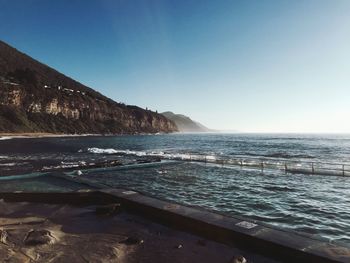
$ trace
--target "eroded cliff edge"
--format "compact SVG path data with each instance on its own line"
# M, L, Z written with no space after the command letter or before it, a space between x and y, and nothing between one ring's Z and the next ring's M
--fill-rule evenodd
M18 51L0 40L0 132L32 132L75 133L81 134L86 133L120 134L171 132L178 131L175 123L158 113L135 106L131 106L116 102L47 66Z

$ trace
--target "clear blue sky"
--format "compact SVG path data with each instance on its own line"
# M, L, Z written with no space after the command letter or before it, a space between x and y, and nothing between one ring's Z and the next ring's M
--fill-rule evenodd
M212 128L257 132L350 132L350 1L344 0L291 1L247 0L238 1L188 0L69 0L0 0L0 38L22 51L112 98L117 101L149 108L160 112L169 110L187 115Z

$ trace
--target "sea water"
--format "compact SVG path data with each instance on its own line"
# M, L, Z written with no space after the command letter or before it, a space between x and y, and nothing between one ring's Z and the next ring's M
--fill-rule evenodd
M31 174L45 167L48 173L58 167L73 167L83 162L98 162L106 160L120 160L125 166L83 171L83 178L113 187L132 189L160 198L192 206L196 206L230 215L246 217L278 228L290 230L320 238L350 244L350 176L333 176L296 173L287 173L281 169L264 169L233 165L223 165L214 161L236 158L251 158L261 160L271 159L299 163L327 163L350 164L350 135L262 134L171 134L167 135L155 135L48 138L0 140L0 175L6 176ZM135 164L139 159L150 157L160 158L165 161L148 164ZM20 181L16 179L16 184L9 186L9 182L0 183L7 191L22 187ZM47 176L44 183L26 182L26 186L38 189L42 185L47 188ZM208 162L196 162L192 156L206 156Z

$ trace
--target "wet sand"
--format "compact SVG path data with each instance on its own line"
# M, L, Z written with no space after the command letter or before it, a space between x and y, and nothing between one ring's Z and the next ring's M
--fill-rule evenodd
M57 134L53 133L0 133L0 140L5 140L19 138L42 138L49 137L47 138L54 137L72 137L91 136L103 136L100 134L65 134L61 133Z
M234 256L243 255L250 262L277 262L257 255L215 242L204 239L198 236L175 230L150 221L141 217L124 212L110 214L102 213L96 213L96 206L75 207L67 205L38 204L30 203L6 203L0 200L0 257L3 262L150 262L154 263L173 262L205 262L230 263Z

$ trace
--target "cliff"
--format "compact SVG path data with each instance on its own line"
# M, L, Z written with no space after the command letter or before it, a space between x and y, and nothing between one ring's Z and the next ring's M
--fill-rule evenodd
M184 115L180 114L174 114L173 112L167 111L169 112L163 112L162 115L163 115L167 118L175 123L178 128L180 132L208 132L213 131L198 122L197 122Z
M47 66L18 51L0 40L0 132L41 132L64 133L102 133L106 134L127 133L149 133L178 131L176 125L161 114L151 111L142 109L136 106L131 106L116 102Z

